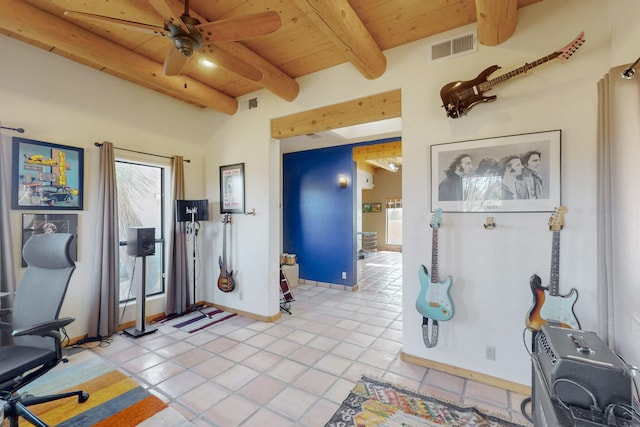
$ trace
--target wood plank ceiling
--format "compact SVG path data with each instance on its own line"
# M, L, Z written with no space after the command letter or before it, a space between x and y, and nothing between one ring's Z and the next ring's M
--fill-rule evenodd
M253 81L224 68L223 64L215 68L205 68L194 56L178 76L166 76L163 72L163 63L168 51L174 49L173 42L166 37L134 31L108 23L84 21L64 14L67 9L163 27L168 17L156 12L165 2L161 0L2 0L0 11L0 33L199 107L208 107L231 115L239 109L236 98L264 87L286 101L294 100L301 89L295 79L348 61L367 79L379 78L386 70L385 50L475 22L478 22L478 42L492 47L506 40L515 32L517 9L543 0L252 0L191 0L190 15L201 22L214 21L267 11L277 11L282 25L272 33L240 41L213 43L212 47L231 59L258 70L261 77ZM185 5L177 0L167 0L168 7L181 12Z

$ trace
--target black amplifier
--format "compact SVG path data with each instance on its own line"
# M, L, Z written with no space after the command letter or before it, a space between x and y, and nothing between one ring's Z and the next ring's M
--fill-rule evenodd
M624 404L632 406L632 374L629 368L594 332L544 325L535 337L535 354L550 397L570 406L589 408L596 406L604 410L609 404Z

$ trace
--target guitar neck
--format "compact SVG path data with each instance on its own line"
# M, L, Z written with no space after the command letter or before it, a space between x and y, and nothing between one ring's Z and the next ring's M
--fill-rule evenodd
M227 244L226 245L227 224L229 223L228 218L225 218L225 220L223 223L223 244L222 259L222 263L221 270L226 272L227 268L226 252L226 248Z
M431 283L439 283L438 272L438 229L433 227L432 234L433 238L432 239L432 253L431 276Z
M552 246L552 251L551 266L549 286L549 294L553 296L559 296L559 267L560 259L559 261L560 253L560 231L553 231Z
M485 82L480 83L480 88L483 92L488 90L497 85L521 74L525 73L532 69L536 67L552 60L559 56L558 52L553 52L553 53L530 63L527 63L520 67L514 70Z

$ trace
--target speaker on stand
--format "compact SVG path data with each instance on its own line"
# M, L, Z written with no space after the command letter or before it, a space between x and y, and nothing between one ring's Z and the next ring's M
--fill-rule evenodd
M193 298L193 303L191 306L192 312L198 309L196 302L196 266L197 254L196 250L197 244L197 238L200 227L199 221L209 221L208 208L208 199L202 200L176 200L176 222L187 222L186 234L193 234L192 245L192 276Z
M146 325L145 309L146 301L146 257L155 254L155 228L133 227L128 229L128 240L127 249L128 255L142 258L142 272L141 285L136 288L136 326L124 330L125 333L135 338L155 332L157 328Z

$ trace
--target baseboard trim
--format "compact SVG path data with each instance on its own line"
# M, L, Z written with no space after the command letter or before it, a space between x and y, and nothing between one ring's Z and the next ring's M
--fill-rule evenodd
M210 303L206 302L202 302L202 304L207 306L214 307L221 310L233 313L247 317L264 322L273 322L281 318L281 311L272 316L264 316L253 313L247 312L233 308L232 308L218 304Z
M434 361L407 354L401 351L400 354L401 360L424 367L436 369L436 370L472 380L518 393L525 396L531 396L531 387L525 385L469 370L439 362Z

